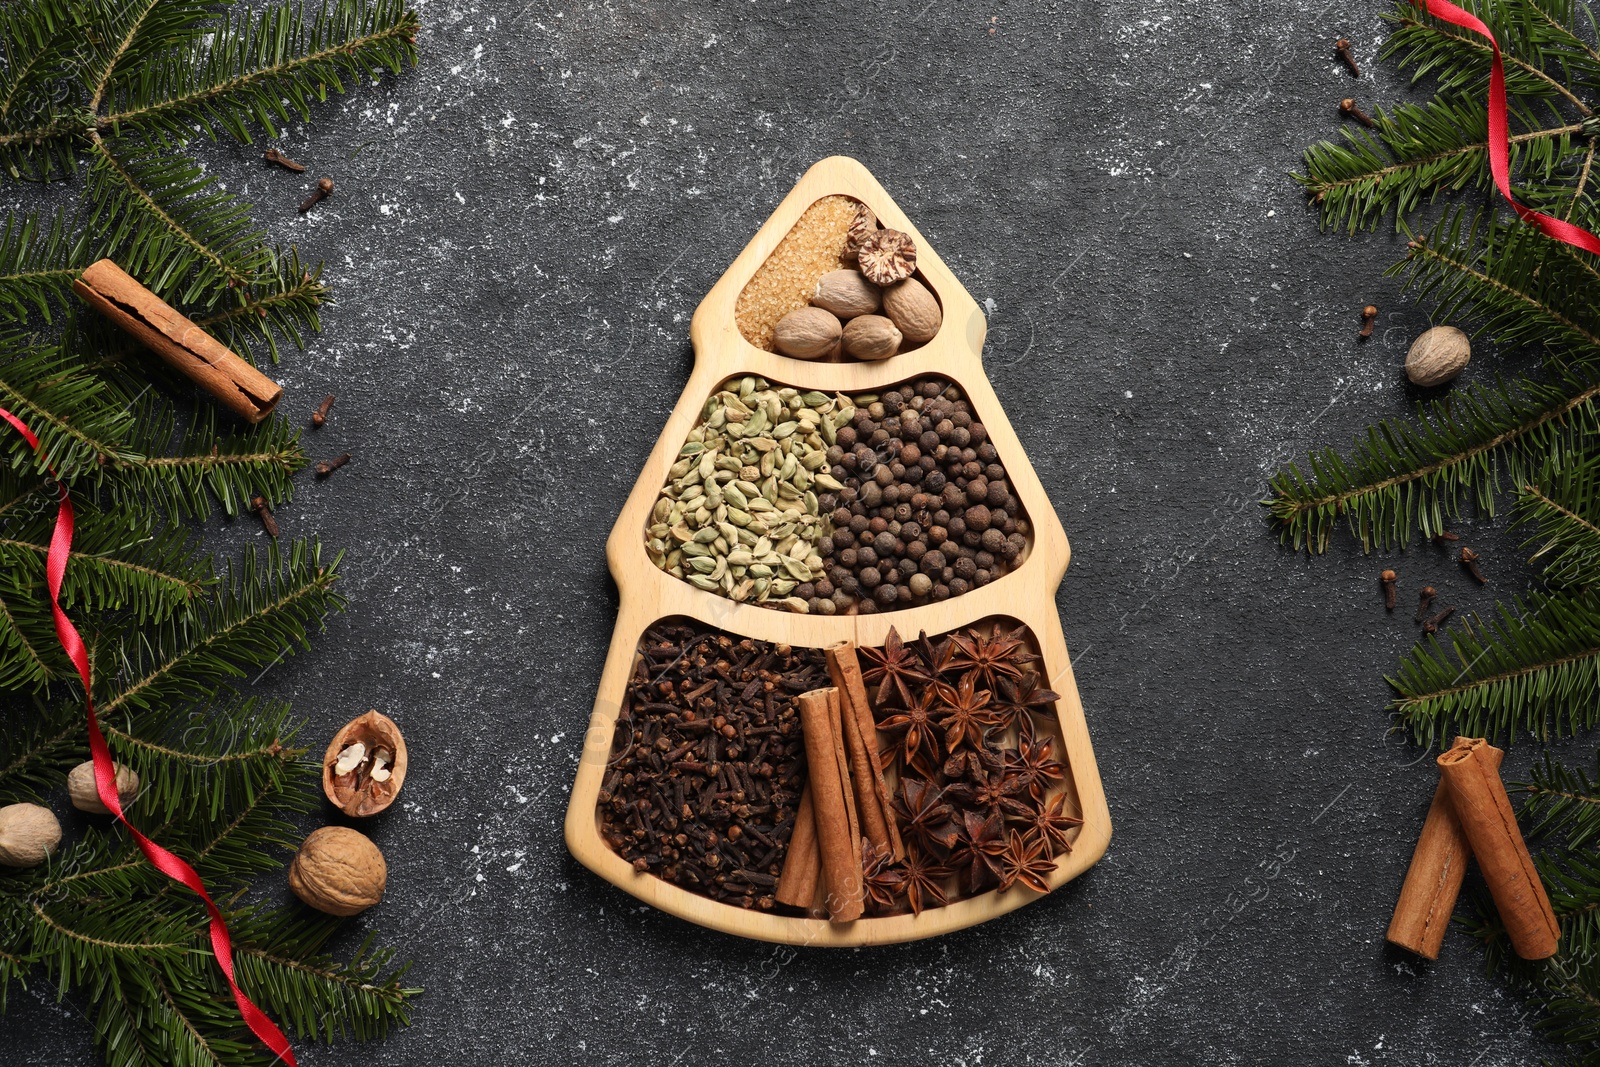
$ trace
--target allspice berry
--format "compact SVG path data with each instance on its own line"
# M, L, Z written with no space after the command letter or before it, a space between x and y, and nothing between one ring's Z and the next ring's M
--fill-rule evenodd
M1422 387L1432 387L1444 384L1459 375L1469 363L1471 347L1469 337L1460 329L1450 326L1437 326L1424 331L1413 343L1408 352L1405 365L1407 375L1411 382Z
M15 868L30 868L45 862L59 845L62 833L59 821L50 809L31 803L17 803L0 807L0 866Z
M357 831L346 827L328 826L316 830L306 838L289 867L288 884L297 897L312 908L335 916L352 916L381 901L386 884L387 870L383 854L372 841Z
M93 814L109 814L109 810L101 801L97 791L93 760L88 760L74 767L68 776L67 784L70 801L77 810ZM114 763L117 793L124 808L137 796L141 780L134 770L119 763Z

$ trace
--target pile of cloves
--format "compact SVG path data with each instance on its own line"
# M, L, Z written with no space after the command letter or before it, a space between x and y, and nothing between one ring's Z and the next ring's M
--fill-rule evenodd
M638 872L654 874L683 888L735 906L763 910L775 908L774 890L785 858L806 773L796 696L829 683L823 652L737 637L689 622L663 622L645 632L616 726L612 755L598 796L602 838Z

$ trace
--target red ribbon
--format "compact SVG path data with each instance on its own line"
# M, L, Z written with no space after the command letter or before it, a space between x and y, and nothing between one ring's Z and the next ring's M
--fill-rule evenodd
M228 982L245 1023L264 1045L291 1067L298 1065L285 1035L260 1008L250 1001L236 982L230 936L222 914L207 893L200 877L188 863L145 837L125 817L116 784L115 766L98 723L92 701L90 666L84 642L61 606L59 595L69 557L75 525L74 512L66 485L58 481L59 507L45 566L57 638L78 672L85 689L87 725L99 800L120 820L153 867L194 891L203 900L210 917L210 939L216 960ZM0 415L39 453L40 440L23 422L2 407ZM57 474L46 464L53 477Z
M1488 26L1476 16L1445 0L1424 0L1428 13L1444 21L1479 34L1489 39L1493 54L1488 103L1488 144L1491 172L1498 190L1522 220L1535 224L1545 235L1600 256L1600 238L1580 227L1521 205L1511 195L1509 133L1504 67L1500 48Z

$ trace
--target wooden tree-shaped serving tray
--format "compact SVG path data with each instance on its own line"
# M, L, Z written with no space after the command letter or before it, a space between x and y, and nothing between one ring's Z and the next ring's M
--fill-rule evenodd
M975 302L870 173L855 159L835 157L820 161L807 172L697 308L690 330L696 358L693 372L607 542L608 565L620 591L620 609L567 812L565 835L569 849L587 868L643 901L708 928L772 942L826 946L856 946L907 941L953 931L993 918L1041 896L1024 888L989 892L920 913L864 918L845 924L743 909L696 894L633 867L606 844L599 831L598 797L627 685L643 632L660 620L682 616L742 637L821 649L848 640L863 646L882 646L891 626L904 636L945 633L989 619L1015 619L1030 627L1042 658L1043 684L1061 695L1055 708L1070 804L1084 821L1070 852L1058 858L1050 884L1053 889L1081 874L1104 854L1112 829L1054 598L1071 554L1064 531L984 373L980 354L987 323ZM981 416L1032 527L1027 551L1015 568L986 585L935 604L869 614L796 614L732 600L699 589L657 568L646 552L645 528L681 445L702 414L703 403L731 376L752 375L805 390L862 395L928 373L955 381ZM930 342L880 362L806 362L762 350L746 339L736 324L735 309L741 292L810 205L838 193L870 206L883 225L908 233L916 242L918 274L943 304L942 326Z

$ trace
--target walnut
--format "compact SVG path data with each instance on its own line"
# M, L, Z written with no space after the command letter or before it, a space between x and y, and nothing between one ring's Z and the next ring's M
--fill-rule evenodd
M887 286L911 276L915 269L916 259L916 249L913 241L905 232L889 229L882 229L870 236L860 247L858 256L860 270L869 280L880 286Z
M69 797L73 807L80 811L93 814L109 814L109 810L100 800L97 789L93 761L87 760L72 769L67 780ZM125 809L137 795L140 785L140 778L133 769L119 763L114 763L117 794Z
M323 788L328 800L346 814L359 817L372 815L387 809L403 785L407 767L407 749L397 725L389 718L374 710L348 723L338 732L326 750L323 762Z
M16 803L0 807L0 866L19 868L33 867L42 863L56 850L63 832L56 817L50 809L32 803Z
M354 915L379 902L384 894L387 872L384 856L374 843L357 831L346 827L328 826L316 830L305 839L289 866L288 883L292 891L307 905L331 915L344 916Z

